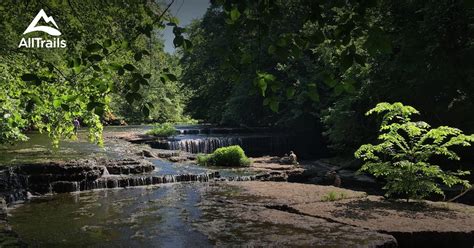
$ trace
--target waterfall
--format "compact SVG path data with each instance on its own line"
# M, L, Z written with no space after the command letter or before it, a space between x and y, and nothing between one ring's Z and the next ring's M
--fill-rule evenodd
M78 182L60 181L55 182L50 185L52 192L59 193L90 190L99 189L122 188L162 184L182 182L207 182L220 176L218 172L210 172L212 173L200 174L187 174L175 175L153 176L151 175L135 176L102 177L93 181L88 181L86 180Z
M110 174L106 166L103 166L103 170L102 177L106 177L111 175Z
M211 153L218 148L223 147L234 145L242 145L242 139L239 137L208 137L210 138L192 139L184 139L180 140L168 141L168 149L173 150L180 150L192 153Z

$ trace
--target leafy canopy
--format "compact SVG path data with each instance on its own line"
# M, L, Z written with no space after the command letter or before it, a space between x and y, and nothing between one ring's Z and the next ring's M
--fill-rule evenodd
M50 1L33 2L1 1L0 8L3 12L0 18L0 29L3 35L0 39L0 105L0 144L26 139L22 131L33 128L49 134L57 147L60 139L74 137L72 120L79 118L89 128L91 141L102 144L102 125L101 120L107 112L111 111L112 95L119 95L125 99L126 104L136 106L145 116L149 115L154 106L151 100L142 98L143 93L150 89L150 82L156 82L158 78L165 83L176 80L176 76L169 71L164 69L153 75L144 66L142 60L154 54L147 49L147 43L156 35L156 30L161 29L168 25L173 27L177 47L189 48L192 44L182 36L182 28L178 27L175 18L167 13L173 1L165 7L153 2L136 1L114 2L113 4L94 1ZM60 27L63 39L67 40L67 48L51 51L47 49L22 49L17 47L25 27L41 7L45 9L48 14L54 16ZM26 13L18 16L18 11Z
M376 107L368 111L365 115L379 114L382 118L378 139L382 142L376 145L370 144L363 144L355 153L355 157L363 160L365 164L361 167L360 172L367 172L375 176L384 178L387 182L384 188L388 197L398 197L402 196L407 199L422 199L433 193L444 195L440 187L441 184L451 187L458 184L468 188L471 186L467 180L462 180L459 176L468 175L470 171L444 171L437 165L432 163L433 156L441 156L450 160L460 160L460 158L452 148L456 146L470 146L474 141L474 135L466 135L459 129L446 126L432 128L428 123L421 121L412 121L411 116L419 113L416 109L398 102L392 104L384 102L376 105Z

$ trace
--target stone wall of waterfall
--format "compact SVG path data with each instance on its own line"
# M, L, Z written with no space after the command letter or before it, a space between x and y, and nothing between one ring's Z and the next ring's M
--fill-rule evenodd
M185 139L172 141L168 141L168 149L175 150L180 150L189 152L194 153L211 153L218 148L223 147L234 145L242 145L242 138L238 137L207 137L209 138L191 139Z
M205 137L180 139L167 141L166 149L175 150L180 150L192 153L211 153L221 147L225 147L235 145L239 145L246 151L247 155L253 156L270 155L282 155L289 152L290 150L294 150L298 145L298 141L291 137L287 136L232 136L230 137Z

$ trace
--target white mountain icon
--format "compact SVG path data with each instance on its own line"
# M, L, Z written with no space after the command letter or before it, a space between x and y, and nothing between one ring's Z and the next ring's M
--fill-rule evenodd
M53 36L57 36L62 35L60 31L54 28L46 26L36 26L41 18L47 23L52 23L57 29L58 27L56 23L53 18L54 17L48 17L44 10L42 8L24 32L23 34L26 34L31 32L40 31L45 32Z

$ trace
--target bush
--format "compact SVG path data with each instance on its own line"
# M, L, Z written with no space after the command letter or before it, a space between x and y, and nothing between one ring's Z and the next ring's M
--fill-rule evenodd
M168 123L164 123L162 124L155 124L152 130L149 131L145 134L151 135L163 137L167 137L172 136L177 134L178 132L172 124Z
M450 148L454 146L470 146L474 141L474 135L464 135L461 130L446 126L432 128L424 121L413 122L409 116L419 113L415 108L398 103L380 103L365 114L367 115L384 113L378 138L382 142L376 145L368 144L362 145L355 153L355 157L361 159L365 162L360 171L369 173L375 176L384 178L386 182L384 188L387 197L398 197L402 196L407 199L422 199L433 193L439 194L444 196L444 192L440 188L440 183L450 187L457 184L470 188L468 180L462 180L458 176L468 175L470 171L445 172L439 166L430 163L433 156L441 156L451 160L460 160L459 156Z
M243 150L240 146L236 145L237 146L222 147L215 150L212 154L204 155L205 154L198 155L197 160L198 164L205 166L246 166L250 165L250 160L245 154Z

